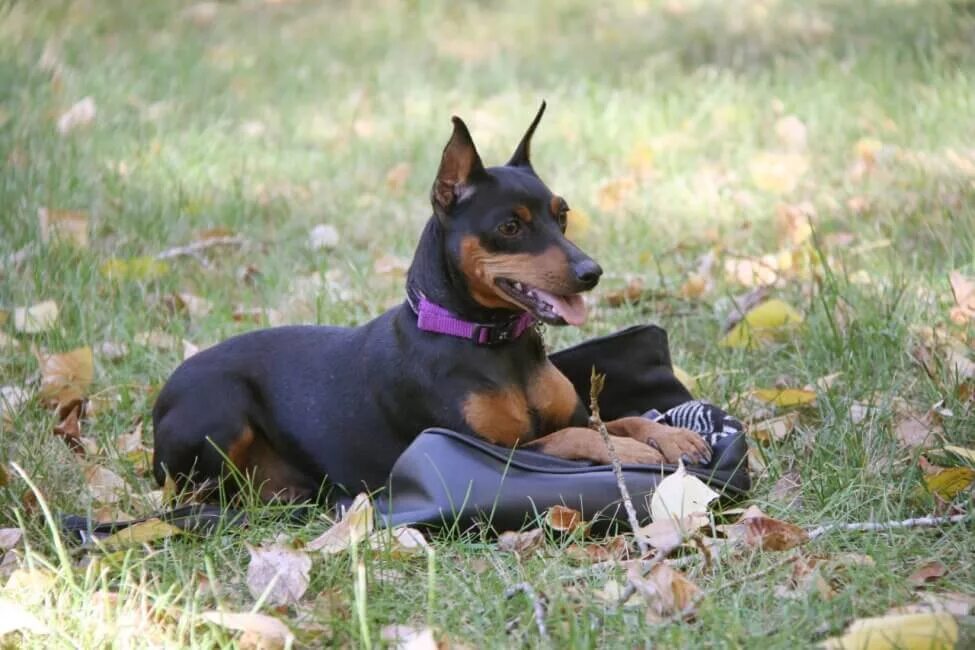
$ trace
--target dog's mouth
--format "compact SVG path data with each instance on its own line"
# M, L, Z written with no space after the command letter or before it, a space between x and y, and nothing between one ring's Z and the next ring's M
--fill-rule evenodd
M557 295L521 282L504 278L496 278L495 283L513 301L540 320L550 325L569 325L580 326L586 322L588 310L581 294Z

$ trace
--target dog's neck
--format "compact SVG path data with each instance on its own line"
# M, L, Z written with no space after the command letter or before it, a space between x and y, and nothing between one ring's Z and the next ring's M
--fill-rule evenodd
M443 226L437 217L433 215L427 223L422 233L407 275L407 292L419 292L430 301L451 312L459 318L478 323L502 323L522 315L520 310L494 309L483 307L471 297L464 274L455 264L446 250L446 238Z

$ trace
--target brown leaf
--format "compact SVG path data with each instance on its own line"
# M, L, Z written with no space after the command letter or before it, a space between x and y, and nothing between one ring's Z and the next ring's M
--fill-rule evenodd
M62 438L71 450L77 453L82 454L86 453L86 447L81 443L82 434L80 420L79 421L82 407L82 401L78 400L73 403L71 408L68 409L67 414L59 423L54 426L53 433L57 436Z
M89 218L87 213L80 211L55 210L42 207L38 209L38 216L41 238L45 244L56 241L70 244L81 249L89 248L89 234L88 230Z
M16 307L14 311L14 327L17 332L28 334L35 334L44 332L54 327L57 322L59 311L57 303L51 299L26 307Z
M373 508L367 494L358 494L349 508L341 519L316 538L308 542L305 546L306 551L320 551L327 555L342 552L366 538L372 531L374 526Z
M624 560L630 558L630 548L627 539L622 535L616 535L600 542L584 544L572 543L565 548L565 555L578 563L593 563Z
M935 560L926 563L914 571L908 578L908 582L915 588L921 587L928 583L935 581L947 574L947 569L943 563Z
M267 594L265 602L271 605L291 605L299 601L307 590L312 560L308 554L284 544L277 543L256 548L247 544L250 560L247 571L246 583L251 596L256 600Z
M86 346L61 354L37 353L41 376L41 384L39 394L42 400L53 406L66 404L83 399L93 379L94 371L93 353L90 347Z
M779 551L791 549L804 543L808 540L808 533L798 526L769 517L754 505L747 509L738 522L729 525L717 526L719 530L725 533L730 540L740 543L748 547L771 551Z
M949 275L949 280L956 305L952 310L950 315L953 322L960 324L975 321L975 278L966 276L958 271L951 271Z
M543 529L538 528L525 531L508 531L504 532L498 537L497 544L498 550L505 552L511 552L523 557L532 553L544 543L545 538Z
M696 612L696 603L703 594L700 589L683 574L666 563L656 564L647 576L641 576L642 571L638 565L632 566L628 571L628 580L644 598L647 606L646 616L649 624L661 623L673 618L684 620L692 618Z
M578 529L586 524L580 512L576 510L560 505L555 505L548 509L546 516L546 523L554 530L567 533L571 533Z
M928 449L936 443L938 434L943 433L943 429L932 412L928 412L920 416L915 413L907 411L902 411L897 414L895 426L895 435L902 445L910 449L921 448Z

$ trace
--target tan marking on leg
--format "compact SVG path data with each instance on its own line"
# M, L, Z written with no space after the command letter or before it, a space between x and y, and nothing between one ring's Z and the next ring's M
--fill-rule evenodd
M685 455L693 462L703 462L711 456L711 448L699 433L655 422L642 417L625 417L606 423L607 430L614 436L621 436L635 440L658 449L668 463L676 463Z
M238 470L242 471L247 467L251 447L255 440L255 436L252 430L249 426L245 426L238 438L233 441L227 449L226 454L230 461Z
M571 382L550 362L546 360L534 377L528 382L527 393L528 403L540 416L542 420L541 434L546 434L567 427L570 423L579 403L579 398Z
M257 437L252 446L248 472L258 490L262 501L269 502L273 501L296 502L311 499L317 486L312 485L305 475L279 455L262 437Z
M482 437L496 444L512 447L530 435L531 423L526 400L522 391L513 387L501 389L469 393L462 406L462 412L465 420L472 430Z

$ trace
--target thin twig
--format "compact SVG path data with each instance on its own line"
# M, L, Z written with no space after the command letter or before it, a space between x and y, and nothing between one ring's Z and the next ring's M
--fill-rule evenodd
M810 540L815 539L827 533L839 530L846 531L879 531L906 528L929 527L935 527L945 524L959 523L973 517L969 514L938 517L926 517L912 518L900 521L848 523L847 524L837 523L819 526L809 531L808 536Z
M603 388L606 375L598 374L593 366L591 374L590 405L590 426L600 433L607 448L611 459L614 473L631 529L635 537L642 556L646 556L651 550L651 546L645 536L641 535L639 531L639 521L623 476L621 463L613 445L607 427L601 419L598 402L598 398Z
M183 256L190 256L201 261L203 252L212 248L224 246L242 246L246 241L242 236L229 236L213 237L194 242L188 245L175 247L166 250L156 255L156 259L161 261Z
M548 640L548 634L545 621L546 615L546 606L542 599L538 596L532 586L526 582L521 582L512 585L505 590L505 600L510 599L519 593L524 593L532 603L535 622L539 632L540 636L543 640Z

